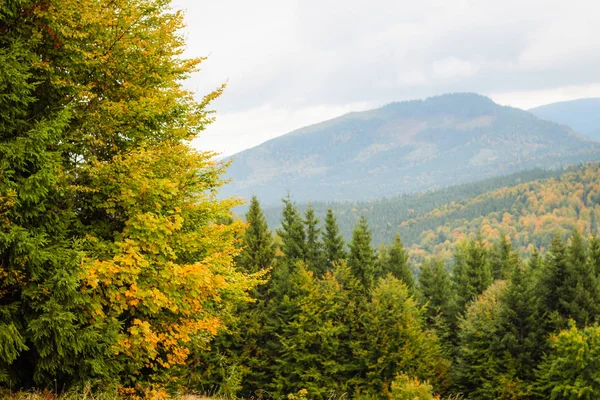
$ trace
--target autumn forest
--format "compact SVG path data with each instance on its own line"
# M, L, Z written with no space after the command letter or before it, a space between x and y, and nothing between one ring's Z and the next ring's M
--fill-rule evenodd
M0 397L11 399L165 399L169 398L266 399L599 399L600 395L600 172L597 143L513 110L502 110L478 97L447 97L430 106L397 106L404 113L444 112L449 107L461 106L452 132L467 131L475 161L468 165L474 175L487 152L478 147L499 131L503 145L533 146L541 163L518 163L524 156L512 154L503 175L482 171L480 179L372 200L297 202L312 192L288 193L279 205L263 204L260 196L223 195L236 161L191 145L215 120L214 103L227 89L225 83L200 97L185 85L192 75L202 75L203 58L187 58L183 12L175 10L169 0L0 0ZM506 116L534 125L535 136L523 139L504 126ZM542 136L546 127L574 163L558 157ZM489 125L478 113L494 113L503 129ZM435 167L436 183L445 180L444 168Z

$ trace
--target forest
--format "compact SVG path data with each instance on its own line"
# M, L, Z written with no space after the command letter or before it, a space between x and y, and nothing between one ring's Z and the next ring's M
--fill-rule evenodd
M430 399L439 398L496 399L593 399L600 395L600 386L597 381L600 304L600 242L595 236L585 237L575 229L566 241L559 235L554 235L547 251L534 250L527 259L520 257L505 234L497 240L487 240L481 231L455 244L451 262L433 256L417 266L412 264L399 236L387 247L373 248L367 220L363 218L356 225L350 242L346 247L331 209L321 225L310 208L302 216L291 201L286 200L280 227L274 240L258 202L254 197L247 215L248 227L242 238L243 250L237 264L249 273L270 269L270 280L254 289L255 301L237 309L237 321L215 339L201 374L204 384L230 396L252 397L335 398L346 396L353 398Z
M213 102L225 91L224 83L200 98L182 84L201 68L204 58L186 58L183 13L172 8L169 0L8 0L0 3L0 360L0 397L12 399L104 399L230 398L344 399L600 399L600 326L600 247L595 219L599 200L597 163L561 171L532 171L527 182L511 186L514 176L472 189L473 196L461 197L460 190L447 189L454 202L423 202L421 212L405 214L413 225L423 224L419 241L405 247L401 228L383 240L388 246L376 246L367 217L359 217L348 240L343 237L333 208L320 220L311 206L301 212L290 198L285 197L278 230L271 232L258 199L252 198L244 221L232 212L243 200L219 197L230 162L218 161L212 152L197 150L189 144L214 121ZM511 206L512 214L489 209L496 199Z

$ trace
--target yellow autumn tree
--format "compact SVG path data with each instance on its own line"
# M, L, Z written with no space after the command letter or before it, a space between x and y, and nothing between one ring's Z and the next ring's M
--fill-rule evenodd
M199 100L180 83L199 70L202 58L186 59L183 55L185 43L180 33L184 14L171 8L170 0L14 0L6 8L7 26L18 26L23 32L15 30L23 42L32 41L31 50L22 63L31 80L32 118L42 118L61 113L60 136L46 147L56 153L58 204L71 212L65 231L80 267L70 288L78 286L86 298L77 304L78 323L69 334L76 341L84 337L77 332L90 332L84 339L91 345L77 347L71 358L85 361L86 351L94 352L94 342L102 331L103 343L110 342L109 355L126 385L160 380L161 374L187 362L190 351L205 346L221 326L225 315L233 304L248 300L248 293L258 279L236 271L233 259L237 253L236 238L243 227L239 222L231 222L230 209L239 202L216 198L226 165L213 161L214 154L193 150L188 144L214 119L208 104L220 95L224 87L219 87ZM100 361L103 353L87 366L85 380L110 369ZM71 366L64 372L58 362L51 370L58 376L75 376L82 368Z

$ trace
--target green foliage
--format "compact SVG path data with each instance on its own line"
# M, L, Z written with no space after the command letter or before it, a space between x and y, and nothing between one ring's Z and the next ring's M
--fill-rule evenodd
M406 284L410 291L414 293L415 287L415 282L414 273L411 266L408 253L405 249L399 234L397 234L394 242L389 248L385 254L381 270L381 274L385 275L389 273L396 278L402 281Z
M539 380L537 384L541 397L554 400L565 399L579 399L592 400L600 397L600 383L598 379L598 372L600 368L600 327L596 325L578 329L573 322L567 330L562 331L551 339L552 351L539 368Z
M371 242L371 234L367 221L363 216L355 227L350 247L350 251L348 259L348 264L353 273L361 283L364 291L369 292L373 287L380 272L377 267L375 252L372 247Z
M250 203L250 207L246 215L247 226L242 237L242 246L243 250L237 259L237 265L244 270L253 273L270 269L274 260L275 252L273 239L270 233L259 202L257 198L253 197Z
M302 219L299 214L297 209L290 197L287 197L282 200L284 204L284 208L282 213L281 228L276 231L282 242L281 249L288 263L293 264L297 261L301 260L304 261L306 256L306 236Z
M415 378L412 378L405 374L399 374L394 380L391 385L390 398L393 400L436 400L432 393L432 386L426 382L422 382Z
M468 240L458 245L455 252L454 279L457 295L457 304L460 309L464 309L467 304L488 288L493 280L491 266L489 260L489 251L481 236L480 234L476 240Z
M325 229L323 232L323 244L326 262L330 264L334 263L336 261L341 260L346 258L346 253L344 248L345 244L342 236L340 235L337 221L331 208L328 208L325 218Z
M366 374L361 386L365 392L378 388L382 394L390 390L390 385L397 373L401 371L421 379L433 381L440 386L446 376L448 365L442 356L442 352L438 339L433 332L425 329L422 316L422 311L404 283L390 275L379 280L373 291L371 300L367 303L364 315L360 317L362 334L359 346L355 350L358 359L365 364Z
M326 263L323 262L323 245L320 240L321 230L318 226L319 220L315 217L314 210L310 205L305 212L305 216L304 223L306 231L306 261L307 265L313 273L319 276L326 272L327 268Z

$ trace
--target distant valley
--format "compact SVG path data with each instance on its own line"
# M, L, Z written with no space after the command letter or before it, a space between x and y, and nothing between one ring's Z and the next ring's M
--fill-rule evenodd
M425 191L484 179L534 168L558 168L565 165L600 160L600 144L566 126L544 120L526 111L497 105L485 96L466 94L451 94L419 100L389 104L377 109L349 114L292 132L235 155L227 173L233 182L223 187L222 194L249 197L255 193L264 205L276 205L289 192L298 203L310 201L356 201Z

